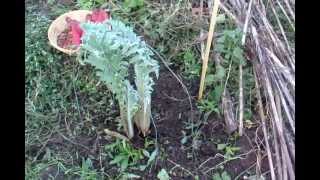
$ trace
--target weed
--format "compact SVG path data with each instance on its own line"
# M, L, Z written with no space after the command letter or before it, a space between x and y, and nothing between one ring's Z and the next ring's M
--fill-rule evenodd
M240 149L239 147L236 147L229 144L218 144L217 147L217 149L224 152L224 157L227 159L229 159L233 157Z
M134 148L128 143L124 140L120 141L121 140L117 140L116 142L105 146L105 150L106 150L109 156L112 160L109 164L115 164L120 167L121 171L125 171L129 166L136 166L138 161L144 158L143 152L142 149L136 149Z
M42 163L37 164L35 165L31 165L31 163L26 162L25 177L25 179L37 179L40 175L41 170L42 170L48 167L48 164Z
M84 9L91 10L95 8L97 8L104 4L105 2L105 0L77 0L77 7L81 8L79 9Z
M183 75L188 78L191 79L195 77L199 77L199 75L201 71L201 66L199 62L198 57L196 60L195 54L189 49L182 53L183 65Z
M205 122L206 124L206 119L203 121L198 121L197 123L185 122L185 128L186 130L191 131L190 135L186 135L188 134L184 131L182 131L183 135L183 138L181 140L181 144L186 144L189 139L193 140L192 141L192 145L193 149L198 149L199 147L199 140L202 134L201 133L200 128ZM193 132L192 130L193 128Z
M156 158L158 154L158 150L157 148L152 151L152 153L151 154L148 150L149 148L154 145L154 142L147 139L146 139L144 144L144 148L140 149L135 149L131 144L124 140L120 141L121 140L117 140L113 143L105 146L105 150L110 158L113 159L108 163L112 165L115 164L119 167L121 172L124 176L128 175L125 171L129 168L137 168L141 171L143 171L151 165L153 161L155 161ZM138 162L142 162L140 160L144 159L146 158L148 159L146 164L140 165L138 167Z
M59 158L53 158L53 157L49 159L40 163L34 164L29 161L26 162L27 166L26 167L26 171L25 178L28 179L37 179L42 176L47 176L52 178L53 180L52 176L63 176L67 169L63 163L63 160Z
M170 178L170 177L166 170L165 169L161 169L157 175L157 178L160 180L169 180Z
M198 108L203 112L210 113L214 112L218 115L220 115L222 111L220 104L224 90L227 89L235 106L238 104L234 102L238 99L239 93L239 65L242 64L243 66L243 82L245 106L244 107L244 116L245 120L252 120L252 111L251 113L253 99L251 93L254 87L254 80L252 68L246 61L244 55L244 50L241 44L242 33L240 29L232 29L232 26L226 26L227 30L223 30L221 36L217 38L215 48L214 50L217 54L216 58L216 62L214 68L210 68L205 80L208 91L206 94L205 98L198 103Z
M205 99L201 100L198 104L198 109L203 112L210 112L208 113L214 112L218 114L220 114L219 106L218 102L210 99Z
M223 173L218 173L218 172L213 175L212 180L231 180L231 178L229 174L225 171L221 172Z
M242 33L240 29L236 29L232 30L225 30L220 38L217 39L216 51L220 53L224 60L222 63L227 63L227 66L231 60L238 64L241 63L241 64L245 64L245 60L243 54L243 50L241 47L241 41Z
M60 133L71 139L80 135L91 136L96 132L93 124L98 120L103 118L103 122L109 120L103 116L114 113L112 109L113 100L110 92L104 87L97 87L97 81L93 80L94 74L90 73L91 69L87 67L81 67L74 59L67 57L56 51L48 44L47 33L47 29L51 22L50 18L39 11L38 6L27 6L25 14L25 43L26 47L25 54L25 92L26 96L25 101L26 124L25 133L25 152L26 160L25 164L26 174L26 179L39 179L42 172L47 168L52 166L56 166L68 176L78 175L79 177L83 165L74 163L76 161L81 160L77 154L77 150L70 152L60 146L50 145L50 140L58 138ZM102 116L93 115L103 111L108 111ZM91 171L88 176L93 176ZM101 127L105 123L100 123Z
M50 11L48 11L48 15L51 17L56 17L69 11L70 11L70 4L69 6L65 4L57 2L59 1L57 0L51 0L47 2L47 5L46 3L48 9L50 9ZM77 6L72 6L73 2L71 2L71 7L75 8Z
M179 57L184 50L192 48L195 37L199 35L200 28L194 24L198 24L195 18L193 18L190 12L190 4L186 1L179 1L179 3L175 3L175 5L171 5L168 3L164 3L156 6L152 3L146 3L133 11L127 11L126 5L122 3L119 8L113 8L113 14L118 17L125 22L129 22L134 25L138 32L142 34L146 39L147 42L159 52L168 56L171 56L169 60L176 61L180 59ZM184 14L183 16L180 14Z
M95 180L102 179L96 171L93 166L91 159L87 158L86 160L84 159L82 159L82 163L81 167L77 167L72 170L72 174L77 175L81 178L79 179L90 180Z
M125 0L123 6L124 4L124 9L129 12L138 8L142 7L144 4L144 0Z
M64 161L63 159L54 157L52 157L46 161L33 165L29 164L26 167L26 179L37 179L40 177L54 179L58 176L61 178L62 177L77 177L81 179L88 180L97 180L102 179L102 177L94 168L90 159L83 159L82 162L81 166L67 166L63 163Z

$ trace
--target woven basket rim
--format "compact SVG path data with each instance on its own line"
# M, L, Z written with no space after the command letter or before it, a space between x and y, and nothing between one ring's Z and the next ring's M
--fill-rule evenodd
M80 47L76 49L72 50L70 49L66 49L58 46L57 42L53 39L57 39L57 36L60 34L55 34L54 31L55 28L59 25L61 21L65 21L65 18L69 16L73 17L82 16L92 13L92 11L88 10L73 10L75 11L70 11L63 14L56 18L50 25L48 31L48 37L50 45L54 47L56 49L66 54L70 55L74 54L79 51ZM81 20L80 22L82 22Z

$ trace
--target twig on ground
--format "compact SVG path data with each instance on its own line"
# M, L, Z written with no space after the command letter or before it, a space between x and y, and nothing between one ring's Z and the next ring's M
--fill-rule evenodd
M227 163L227 162L232 161L238 159L245 159L241 156L245 156L251 153L252 153L253 150L251 150L247 152L236 156L235 157L227 158L223 161L214 166L215 167L210 168L204 172L206 174L211 171L214 170L220 166ZM222 155L222 157L226 158L225 157L225 156Z
M237 175L234 179L235 180L237 180L244 174L254 167L257 163L256 162L254 163L246 169ZM263 160L266 156L265 154L261 159Z
M170 96L164 92L162 94L168 98L174 101L178 101L181 102L187 100L188 100L188 98L180 99L178 99L174 97Z
M104 129L104 131L107 135L121 139L126 141L130 141L127 137L117 132L109 130L110 129Z
M84 146L84 145L73 141L65 136L60 132L58 130L59 135L64 139L75 145L79 146L87 150L87 151L91 151L90 150L87 146Z
M169 159L166 160L175 165L170 171L171 172L174 168L178 167L182 169L182 170L186 172L190 175L194 177L195 176L192 172L187 169L183 167L179 164L178 164L173 161Z

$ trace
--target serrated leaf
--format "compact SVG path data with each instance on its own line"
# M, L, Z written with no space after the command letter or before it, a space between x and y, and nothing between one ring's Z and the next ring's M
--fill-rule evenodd
M123 126L127 129L129 138L133 136L133 127L132 120L138 110L146 107L138 104L141 102L151 102L150 96L151 97L153 81L149 74L154 71L158 77L159 65L158 67L158 62L151 58L152 54L153 54L145 42L138 35L133 32L133 28L125 25L122 21L112 19L102 23L83 23L81 26L85 32L82 38L81 53L84 54L89 54L85 56L85 62L94 66L97 71L97 75L101 81L105 83L110 90L114 93L120 105L121 111L125 113L126 118L121 121ZM135 75L140 77L142 83L136 84L136 87L143 90L140 94L132 87L128 80L129 73L128 68L131 64L141 66L141 72L145 72L143 73ZM143 5L143 0L128 0L124 3L131 7L139 6ZM105 27L111 25L112 30ZM139 86L140 84L144 87Z
M161 171L157 174L157 178L160 180L169 180L170 178L170 177L165 169L161 169Z

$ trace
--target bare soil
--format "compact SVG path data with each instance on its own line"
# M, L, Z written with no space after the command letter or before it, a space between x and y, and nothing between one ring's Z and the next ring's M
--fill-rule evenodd
M263 137L260 130L257 131L258 135L256 136L256 127L246 131L245 136L241 137L234 141L236 146L240 147L240 151L235 154L244 154L241 159L237 159L224 163L224 158L218 154L223 155L224 152L217 150L217 146L214 142L218 141L222 143L230 141L230 137L224 130L223 121L213 116L209 116L207 122L200 127L201 135L193 152L191 147L192 143L190 138L184 145L180 142L183 137L183 131L190 135L191 131L185 129L185 123L190 121L191 114L190 105L186 94L179 83L169 71L162 71L159 78L156 82L155 88L152 98L152 112L157 129L159 146L161 150L161 154L152 168L151 171L147 170L144 172L132 170L132 172L141 176L145 179L157 179L158 172L163 168L170 172L170 177L175 180L190 179L194 179L194 175L198 175L201 180L212 179L212 174L219 171L219 167L209 172L208 169L215 167L219 164L223 164L224 170L230 174L232 179L253 165L253 171L255 171L255 164L257 161L256 146L254 142L256 137ZM99 169L102 162L107 174L117 176L118 174L117 167L108 165L109 159L104 159L100 162L99 157L104 145L113 142L104 138L105 134L98 133L94 136L89 136L84 134L83 137L76 137L72 143L58 135L53 136L46 146L62 151L72 153L78 152L83 157L92 157L94 166ZM198 80L189 81L183 80L191 94L194 118L194 122L200 121L203 115L196 109L195 99L198 88ZM144 138L137 134L132 140L132 144L137 148L143 148ZM117 131L114 124L105 124L102 117L101 122L95 121L102 128L107 126L109 129ZM261 163L261 169L263 173L268 170L267 158L263 157ZM46 177L50 174L58 172L53 168L49 168L42 173L42 177ZM147 138L155 139L155 129L151 125L151 132ZM63 176L58 173L57 177ZM113 116L118 116L116 112ZM34 148L38 150L39 146Z

